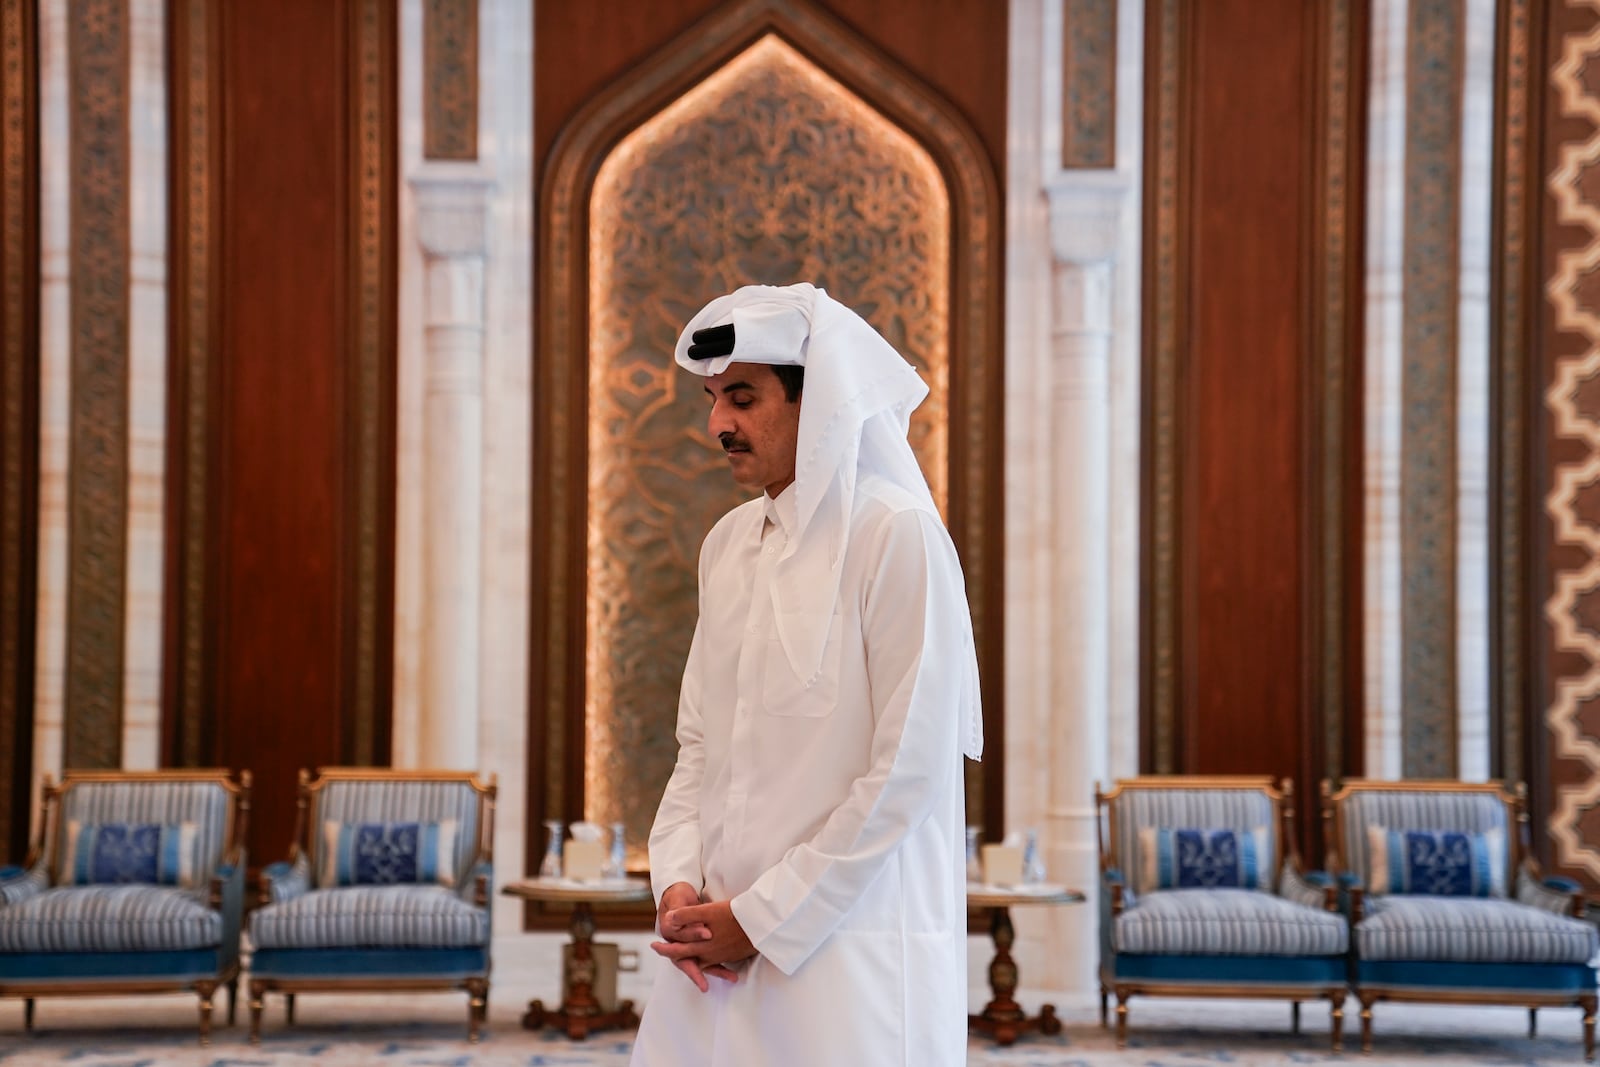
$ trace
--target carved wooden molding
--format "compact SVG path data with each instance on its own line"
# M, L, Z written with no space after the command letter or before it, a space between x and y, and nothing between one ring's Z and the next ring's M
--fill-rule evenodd
M540 275L534 467L536 507L545 527L535 548L532 583L544 602L535 606L531 668L530 784L530 788L529 855L539 855L540 817L581 811L583 741L586 442L590 196L601 164L628 134L770 33L904 130L933 157L950 193L950 406L949 526L963 557L990 713L987 752L1002 752L999 530L1001 475L994 441L999 423L999 196L995 176L976 134L957 111L848 28L803 0L745 0L718 10L584 107L564 129L553 148L540 198ZM1001 781L989 760L982 780L985 814L998 821ZM658 354L670 364L670 345Z

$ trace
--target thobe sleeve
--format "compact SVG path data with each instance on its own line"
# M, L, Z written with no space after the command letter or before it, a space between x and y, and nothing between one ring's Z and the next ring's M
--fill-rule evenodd
M701 702L702 673L701 656L703 622L697 622L682 682L676 735L679 746L677 761L661 801L649 839L649 853L652 887L658 907L665 889L678 882L686 882L700 892L704 883L699 805L704 763Z
M862 626L874 719L869 764L813 838L792 848L731 903L736 918L759 953L786 974L792 974L825 941L911 833L959 783L960 672L971 636L959 567L950 540L935 516L908 510L890 518L863 609Z

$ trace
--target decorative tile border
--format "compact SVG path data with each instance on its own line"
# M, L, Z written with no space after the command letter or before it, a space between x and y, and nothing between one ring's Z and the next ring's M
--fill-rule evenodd
M70 0L68 43L70 80L71 228L71 402L68 489L68 589L63 765L80 768L115 768L121 764L128 453L129 130L127 108L129 78L129 0Z
M1457 527L1457 354L1459 274L1461 115L1464 39L1462 0L1411 0L1407 36L1402 342L1403 346L1401 472L1402 768L1409 777L1452 777L1456 774L1457 643L1456 639Z
M423 10L423 152L426 159L474 160L478 156L478 0L426 0Z
M1494 413L1498 426L1492 558L1494 589L1494 669L1499 680L1490 695L1499 723L1499 737L1492 739L1499 759L1492 761L1491 774L1512 781L1525 781L1523 749L1525 735L1527 668L1525 661L1526 612L1529 604L1523 527L1528 506L1526 484L1527 380L1529 310L1525 300L1531 263L1527 246L1529 165L1528 126L1530 107L1530 0L1500 0L1500 44L1503 54L1497 171L1496 227L1493 242L1499 288L1493 295L1498 315L1492 359L1499 401Z
M354 416L355 550L354 596L355 618L352 760L359 765L389 762L387 744L378 735L381 686L386 693L388 656L379 656L379 645L380 615L389 612L390 600L382 572L380 542L392 533L392 491L385 493L386 451L392 456L392 431L388 415L393 345L386 333L393 323L385 286L385 265L393 260L393 196L387 172L393 168L386 136L394 104L386 98L388 29L385 0L356 0L354 173L356 185L354 229Z
M1065 0L1063 53L1062 165L1065 169L1115 167L1117 0Z
M1600 374L1600 311L1580 293L1585 279L1600 268L1600 208L1583 191L1600 169L1600 92L1584 85L1585 70L1600 64L1600 21L1585 33L1568 35L1550 75L1560 118L1586 120L1590 125L1589 138L1560 145L1557 166L1547 180L1559 224L1587 231L1588 241L1561 248L1545 292L1553 308L1555 330L1584 339L1583 352L1557 360L1544 399L1556 436L1581 447L1583 457L1556 465L1544 507L1553 524L1556 547L1581 552L1585 561L1553 575L1554 590L1544 605L1555 652L1580 655L1589 662L1587 670L1555 679L1553 700L1543 716L1553 743L1553 757L1586 765L1589 774L1576 785L1557 789L1555 808L1547 822L1559 866L1582 870L1600 880L1600 850L1586 843L1582 825L1587 812L1600 804L1600 743L1583 728L1583 705L1600 697L1600 637L1583 625L1582 603L1588 591L1600 585L1600 530L1586 519L1578 497L1600 479L1600 425L1580 408L1579 388ZM1591 8L1600 16L1600 0L1567 0L1567 9Z
M216 76L212 38L217 28L214 11L217 0L183 0L173 9L172 80L178 108L174 109L173 249L178 252L170 278L174 394L168 402L183 415L169 422L181 434L171 454L181 455L181 494L169 516L176 548L168 562L174 573L170 589L178 617L174 649L168 658L176 677L169 684L165 714L174 718L165 757L184 767L204 764L207 571L212 367L209 353L216 341L214 197L217 179L212 102Z

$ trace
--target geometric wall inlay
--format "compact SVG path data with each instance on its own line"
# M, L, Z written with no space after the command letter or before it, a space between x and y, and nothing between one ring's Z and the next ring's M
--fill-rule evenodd
M1574 386L1571 393L1571 402L1577 415L1592 422L1600 424L1600 375L1592 375L1578 381ZM1574 303L1582 304L1586 303L1573 292ZM1588 302L1588 306L1597 306L1592 302Z
M1584 633L1600 640L1600 585L1579 591L1575 595L1572 608L1572 614L1580 630Z
M1554 436L1564 441L1559 454L1582 453L1555 466L1544 506L1554 528L1554 545L1564 558L1576 552L1579 561L1553 574L1553 589L1544 606L1554 651L1587 660L1587 668L1554 679L1554 696L1544 715L1554 758L1587 767L1587 774L1575 783L1557 786L1548 825L1557 865L1586 872L1593 881L1600 881L1600 853L1584 841L1600 841L1600 819L1593 814L1600 805L1600 742L1581 720L1580 709L1600 698L1600 633L1596 632L1590 595L1600 584L1600 529L1580 516L1580 493L1600 479L1600 425L1577 407L1581 384L1600 376L1600 305L1578 299L1584 277L1600 267L1600 204L1584 193L1600 165L1600 87L1592 84L1600 51L1600 19L1593 20L1587 32L1571 32L1563 40L1550 75L1559 119L1586 124L1588 135L1560 143L1548 184L1558 222L1585 235L1557 250L1555 269L1546 287L1556 330L1581 342L1576 351L1556 359L1544 398ZM1600 0L1567 0L1566 9L1600 17Z
M599 168L590 205L589 491L586 685L585 814L590 820L625 823L630 842L642 847L677 754L673 730L683 666L698 609L696 568L700 541L719 516L751 494L731 483L723 456L705 434L705 404L697 382L670 361L677 330L704 300L746 282L777 284L810 279L859 312L921 371L932 393L913 415L911 440L942 510L948 494L950 198L942 174L927 149L774 33L763 37L623 139Z
M1600 697L1595 697L1578 703L1574 716L1585 738L1600 743Z
M1600 531L1600 480L1582 486L1574 490L1572 500L1575 520L1583 525Z
M71 323L67 569L68 579L63 761L68 768L114 768L121 765L128 482L128 358L130 258L129 233L129 0L71 0L68 6L70 109L70 319Z

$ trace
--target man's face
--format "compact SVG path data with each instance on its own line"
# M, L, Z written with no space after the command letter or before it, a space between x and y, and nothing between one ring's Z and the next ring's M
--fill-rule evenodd
M735 363L721 373L707 378L705 387L711 406L707 429L726 452L735 483L751 489L762 489L774 498L794 480L801 398L788 402L781 382L768 364Z

